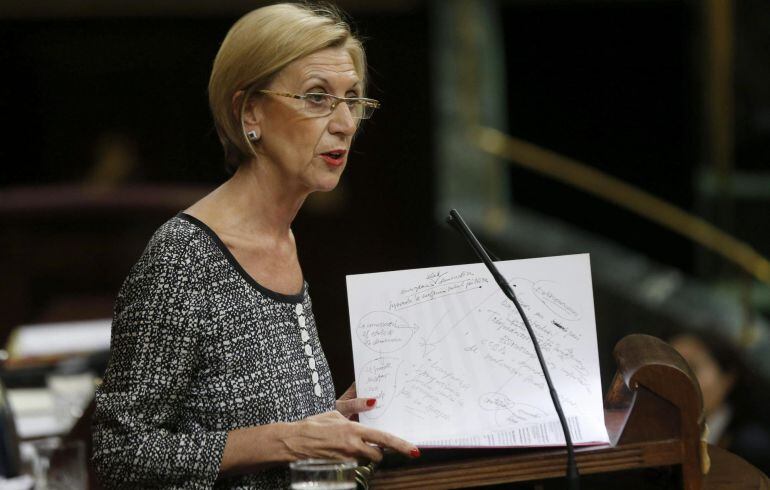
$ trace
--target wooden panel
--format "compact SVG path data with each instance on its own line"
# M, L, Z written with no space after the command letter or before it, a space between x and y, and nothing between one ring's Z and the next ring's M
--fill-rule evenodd
M378 471L372 481L372 489L391 490L413 488L433 489L444 488L462 488L511 482L519 482L561 477L566 473L566 453L563 449L549 451L535 451L507 456L465 460L412 468L402 468ZM631 444L621 447L583 448L576 450L576 458L580 473L585 475L639 468L674 465L681 461L681 442L675 439L650 443Z

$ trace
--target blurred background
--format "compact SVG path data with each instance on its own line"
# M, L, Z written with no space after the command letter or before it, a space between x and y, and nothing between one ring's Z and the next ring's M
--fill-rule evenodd
M383 104L359 135L340 187L331 194L312 196L293 226L320 333L339 391L354 380L344 275L476 261L461 239L443 223L449 208L456 207L498 257L507 259L590 252L604 386L615 370L611 349L620 338L635 331L670 339L688 333L709 345L729 348L718 364L725 373L737 373L726 403L734 421L722 442L760 466L768 462L764 409L770 372L770 70L770 3L763 0L394 0L338 1L364 39L371 70L369 94ZM206 89L211 64L223 37L236 19L265 1L162 0L122 2L0 1L0 271L0 341L7 347L2 377L8 389L3 406L23 440L68 433L87 441L89 399L106 363L112 303L123 280L156 227L226 180L221 149L208 111ZM747 451L740 443L743 428L751 428Z

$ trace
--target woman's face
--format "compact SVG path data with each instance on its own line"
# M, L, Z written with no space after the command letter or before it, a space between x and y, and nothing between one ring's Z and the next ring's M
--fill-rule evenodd
M257 165L271 165L289 189L296 189L300 192L327 191L335 188L346 165L349 149L359 121L353 119L346 104L339 103L331 114L325 116L311 115L303 111L305 101L263 93L255 98L255 103L247 108L247 113L244 117L244 125L247 131L256 129L261 139L256 146L258 157ZM303 95L307 93L327 93L341 97L362 97L361 83L350 56L345 48L328 48L299 59L286 66L266 88L272 91Z

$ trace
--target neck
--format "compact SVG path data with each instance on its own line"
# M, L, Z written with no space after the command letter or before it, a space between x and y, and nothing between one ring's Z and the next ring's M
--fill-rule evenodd
M224 231L235 230L240 234L268 236L278 239L284 238L290 235L290 227L303 203L309 194L308 190L288 187L286 183L287 179L277 173L273 165L261 165L250 162L242 164L231 178L210 195L214 205L208 207L213 219Z

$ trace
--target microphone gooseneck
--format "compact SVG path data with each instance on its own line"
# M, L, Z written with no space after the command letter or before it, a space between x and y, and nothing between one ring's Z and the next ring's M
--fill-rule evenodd
M552 382L535 334L513 290L489 257L487 252L456 210L452 208L446 221L463 235L473 249L476 254L484 263L503 292L514 304L521 317L530 337L548 387L550 395L564 434L568 454L567 469L567 477L570 490L579 490L579 475L574 453L574 446L572 442L566 419L560 404L558 396Z

